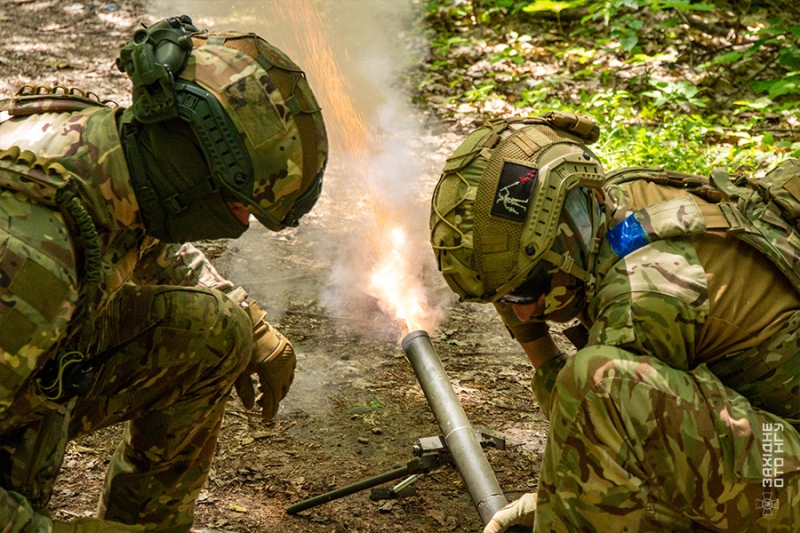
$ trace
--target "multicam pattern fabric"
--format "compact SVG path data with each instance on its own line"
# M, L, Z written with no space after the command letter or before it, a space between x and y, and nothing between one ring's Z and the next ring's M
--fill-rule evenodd
M254 216L270 229L277 230L276 222L286 225L296 225L298 219L310 210L320 195L324 170L328 156L327 135L320 107L303 70L282 51L253 33L233 32L202 32L192 35L196 47L193 53L196 69L182 72L182 77L195 81L212 92L237 124L253 160L256 181L249 207ZM225 63L244 72L227 76Z
M82 200L96 224L112 232L143 227L135 196L129 185L129 176L127 166L116 128L116 116L119 110L102 107L93 107L81 111L70 113L45 113L13 118L0 124L0 149L17 146L24 150L29 150L38 156L57 162L82 179L75 184L80 190Z
M745 397L724 386L703 364L690 372L675 369L657 359L606 346L592 346L570 357L557 379L551 404L551 429L543 463L534 531L538 533L636 532L663 531L793 532L800 523L800 433L777 415L753 408Z
M61 214L44 204L54 194L38 190L29 192L42 200L37 201L22 193L23 187L16 191L9 188L0 188L0 332L0 392L0 434L9 427L6 411L16 402L21 413L34 412L47 402L43 397L24 397L14 401L26 379L41 367L43 355L61 338L66 335L78 298L78 278L75 255L67 226ZM0 180L17 186L23 183L30 184L31 173L23 171L24 162L17 163L13 157L0 158ZM61 182L61 175L50 176L40 172L38 177L41 184L51 179L55 182Z
M742 187L730 188L729 192L741 195L737 202L740 210L755 228L760 236L752 235L744 231L740 238L752 244L771 258L791 281L795 286L800 288L800 247L795 228L798 223L797 216L800 209L800 160L788 160L779 166L760 180L751 182L752 188Z
M232 48L206 44L202 47L194 50L181 77L196 82L215 96L232 119L246 145L252 161L256 178L252 198L258 206L269 213L278 221L282 220L300 194L303 174L303 149L295 121L280 92L260 65L247 55ZM260 212L254 209L253 214L258 217Z
M70 321L80 294L75 236L56 208L0 183L0 452L0 519L4 533L50 531L52 521L39 511L45 504L67 440L122 420L132 420L109 469L99 517L131 523L143 522L153 531L186 532L192 525L194 500L206 478L225 401L234 381L251 359L252 326L246 314L220 291L231 290L232 284L220 276L197 249L189 245L166 245L146 236L115 126L116 109L92 107L69 113L20 114L0 124L0 151L14 145L45 159L56 160L73 174L71 185L90 214L100 236L102 276L93 302L89 354L117 346L163 317L167 321L146 334L105 364L87 393L76 400L74 409L45 399L35 385L36 372L60 349L75 325ZM52 440L32 445L38 432L30 423L44 415L50 422ZM56 188L63 175L50 175Z
M705 320L709 310L708 289L704 271L691 244L680 239L657 241L640 249L617 262L598 284L598 293L588 305L588 318L591 323L589 344L635 347L636 353L652 353L675 368L688 369L690 361L694 360L695 332Z
M128 419L124 436L109 466L97 517L129 524L143 524L150 530L171 533L185 533L192 526L195 501L207 477L226 400L235 380L249 363L252 345L250 320L241 308L221 293L213 290L158 286L125 285L97 321L105 346L116 346L162 317L167 321L106 364L90 391L79 399L70 426L71 439L120 421Z
M604 241L597 260L598 290L587 309L586 319L591 327L590 346L565 360L553 359L537 371L533 383L539 402L552 423L542 471L534 532L701 531L795 531L800 518L800 298L794 293L787 300L782 293L792 288L773 264L742 243L731 253L749 264L747 273L759 272L764 280L731 276L734 283L723 288L742 298L727 298L715 279L704 268L714 236L674 237L652 242L619 259ZM627 216L629 210L688 195L686 191L637 182L608 190L611 225ZM746 305L748 292L761 294L764 327L771 335L762 339L755 323L734 325L742 340L732 348L723 349L725 338L710 342L707 333L724 331L719 322L741 316L741 311L724 305ZM770 290L781 292L769 301ZM722 243L727 250L736 244Z
M315 174L323 168L327 153L327 144L322 120L317 121L318 161L304 156L300 133L292 111L272 79L256 60L234 48L206 43L193 51L188 64L180 77L197 83L216 97L235 124L252 160L256 180L251 197L256 205L253 214L263 222L260 210L266 211L277 221L283 220L298 198L310 185L304 177L303 161L316 163L316 169L309 169ZM313 97L309 89L306 98Z

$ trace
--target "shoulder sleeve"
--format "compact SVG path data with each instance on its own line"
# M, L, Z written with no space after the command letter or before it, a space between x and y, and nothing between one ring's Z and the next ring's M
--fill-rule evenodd
M545 419L550 420L550 412L551 400L557 377L561 370L566 365L567 355L561 354L550 359L534 373L531 384L533 392Z
M589 307L589 317L592 324L589 344L615 346L639 354L654 356L675 368L686 369L691 367L694 359L696 338L708 315L708 288L704 270L700 264L694 248L683 239L671 239L652 243L627 256L614 265L602 281Z
M134 282L145 285L168 284L195 287L202 287L215 289L227 292L233 288L234 284L220 275L203 253L190 243L180 244L168 244L152 239L142 249L139 262L134 273Z
M15 402L19 402L17 411L24 413L33 408L31 402L44 402L42 397L19 398L18 393L47 360L57 344L66 334L78 301L77 274L71 264L70 248L63 242L59 245L58 237L63 234L63 225L50 223L58 218L44 212L49 219L34 211L29 218L19 217L13 219L20 230L16 236L4 230L2 194L0 196L0 426L12 423L8 410ZM21 203L17 207L21 209L27 206ZM29 221L33 227L25 227ZM47 240L50 235L56 236Z

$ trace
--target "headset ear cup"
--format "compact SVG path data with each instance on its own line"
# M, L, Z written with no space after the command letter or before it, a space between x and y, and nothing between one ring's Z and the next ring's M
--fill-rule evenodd
M128 74L133 84L133 109L137 120L143 123L153 123L177 117L176 98L174 87L174 79L185 69L192 50L192 34L198 31L191 23L191 18L184 16L163 20L146 28L138 29L122 49L116 61L116 65L119 70Z

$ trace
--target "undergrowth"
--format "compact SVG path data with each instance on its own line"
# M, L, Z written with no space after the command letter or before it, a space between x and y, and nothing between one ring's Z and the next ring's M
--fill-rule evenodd
M552 109L589 115L600 124L603 136L594 148L608 167L649 166L705 174L719 165L731 172L763 171L788 157L800 156L800 7L782 0L742 2L673 0L536 0L429 0L425 5L423 20L431 41L428 58L413 77L416 102L433 107L445 118L469 127L484 119L504 115L535 115Z

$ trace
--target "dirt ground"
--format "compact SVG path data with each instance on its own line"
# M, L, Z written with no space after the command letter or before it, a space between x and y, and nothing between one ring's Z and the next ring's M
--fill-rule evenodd
M211 475L197 505L197 525L239 532L265 532L480 531L481 523L457 471L450 465L423 476L414 484L416 495L397 500L370 501L368 490L289 517L284 511L287 505L398 467L413 459L412 448L418 438L440 434L414 375L399 346L400 330L366 297L358 313L348 314L321 303L334 258L336 237L351 231L343 208L324 195L312 214L304 218L300 228L274 234L254 227L241 240L204 246L222 273L229 276L255 264L266 275L239 280L271 313L271 321L293 341L299 358L296 381L275 420L264 423L256 412L246 412L236 398L229 402ZM508 448L486 453L509 500L535 488L547 427L530 392L531 368L519 347L511 340L490 307L456 304L439 278L427 280L446 303L444 320L430 335L472 424L502 433ZM23 83L80 87L125 105L129 102L127 81L112 65L117 51L144 14L144 1L84 4L63 1L3 0L0 4L0 97L8 97ZM93 515L107 462L121 434L121 427L112 427L70 444L50 508L57 519L69 519ZM430 169L439 168L460 137L446 126L420 117L426 127L425 143L435 146L425 162ZM371 335L362 328L365 312L370 320L384 325ZM437 173L431 169L426 184L434 184Z

